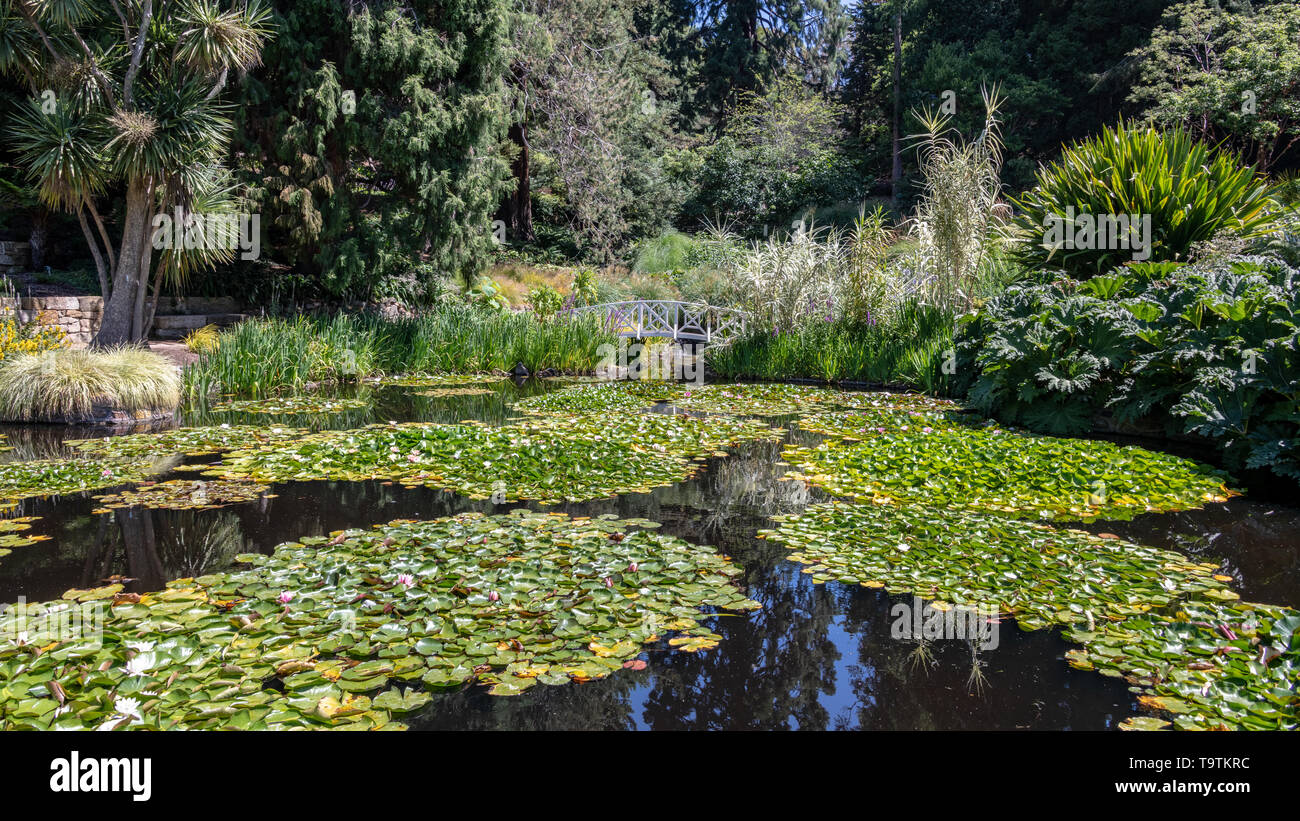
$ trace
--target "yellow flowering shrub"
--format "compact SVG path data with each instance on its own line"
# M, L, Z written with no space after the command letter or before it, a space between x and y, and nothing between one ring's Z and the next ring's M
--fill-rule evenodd
M11 316L0 318L0 362L13 354L34 353L67 347L67 339L63 332L55 326L43 325L38 322L21 323Z

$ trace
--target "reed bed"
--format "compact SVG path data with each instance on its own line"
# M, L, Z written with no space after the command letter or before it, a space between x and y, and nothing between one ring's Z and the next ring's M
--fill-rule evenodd
M463 373L511 370L519 362L533 372L550 369L565 373L594 372L600 360L600 345L617 343L616 337L597 318L575 319L560 317L544 320L530 314L493 314L461 309L445 309L406 319L388 320L368 315L337 315L329 318L251 319L221 334L217 348L186 370L186 391L199 396L214 392L259 397L300 390L312 384L352 381L370 376L399 373Z

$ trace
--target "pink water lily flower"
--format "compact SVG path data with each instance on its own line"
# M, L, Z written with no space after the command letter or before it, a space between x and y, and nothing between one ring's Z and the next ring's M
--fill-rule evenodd
M932 428L927 426L922 428L922 432L927 434L932 432Z
M488 596L489 600L493 602L499 601L500 597L498 592L494 591L491 591Z
M288 605L294 598L294 593L287 591L282 591L277 598L278 602L284 605Z
M404 573L397 576L397 583L405 586L409 588L415 585L415 581L414 575Z

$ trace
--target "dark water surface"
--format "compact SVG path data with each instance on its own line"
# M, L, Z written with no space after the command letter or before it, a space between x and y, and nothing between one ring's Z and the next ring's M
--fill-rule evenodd
M780 481L780 443L758 443L733 449L731 457L711 459L697 478L674 486L593 502L545 507L573 515L613 514L660 521L664 531L690 541L715 545L745 571L737 578L762 610L710 618L705 623L724 638L718 647L697 654L669 650L666 642L647 648L645 671L622 670L601 681L535 687L516 697L491 697L482 686L437 696L421 714L403 719L414 729L1108 729L1139 710L1124 682L1068 667L1063 654L1073 647L1053 631L1022 632L1009 618L997 626L997 647L978 651L966 640L919 641L891 637L895 604L913 604L913 598L832 582L816 586L780 545L755 538L774 513L794 511L824 496L797 483ZM470 510L503 512L522 505L470 500L450 492L370 481L293 483L273 486L275 497L209 511L125 509L97 515L90 495L26 500L7 515L40 516L30 532L53 537L0 558L0 602L51 600L70 587L92 587L114 573L136 579L126 589L137 592L160 589L166 581L226 569L240 552L270 552L279 543L402 518L429 519ZM1141 516L1132 521L1092 523L1085 528L1179 551L1200 560L1220 562L1244 599L1300 607L1300 509L1242 498L1196 511ZM327 417L191 413L185 423L347 428L392 421L504 421L513 398L555 387L533 381L520 387L502 382L492 395L433 398L413 396L410 388L375 389L371 407ZM3 460L63 457L62 439L104 434L100 431L33 426L0 427L15 448ZM815 439L795 431L787 439Z

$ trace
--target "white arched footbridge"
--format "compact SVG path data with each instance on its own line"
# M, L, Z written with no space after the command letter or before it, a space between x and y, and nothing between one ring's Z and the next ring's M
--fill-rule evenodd
M570 314L577 316L601 316L621 337L638 338L659 337L692 342L715 343L727 342L744 333L749 316L746 312L735 309L704 304L665 300L636 300L604 303L570 309Z

